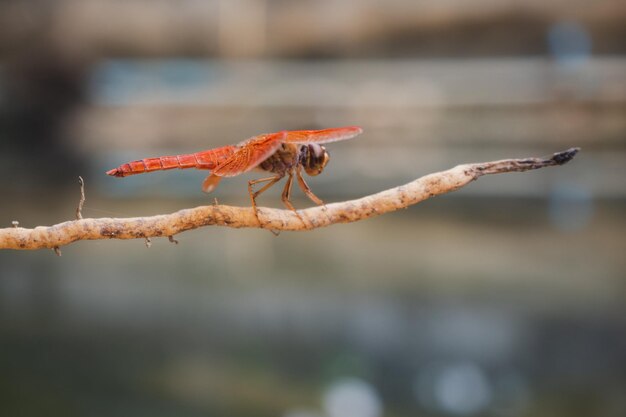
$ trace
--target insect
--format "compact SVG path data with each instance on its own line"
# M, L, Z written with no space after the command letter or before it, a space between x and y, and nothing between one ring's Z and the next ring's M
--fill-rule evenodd
M216 188L223 177L233 177L255 169L271 173L268 177L248 181L248 190L255 213L258 219L256 200L258 196L286 176L288 177L281 198L286 208L296 211L290 200L294 176L303 192L316 204L322 205L323 201L314 194L302 176L302 168L309 176L316 176L323 171L329 160L329 154L321 144L353 138L362 132L362 128L354 126L316 130L284 131L255 136L236 145L229 145L195 153L143 159L126 163L106 172L110 176L120 177L161 170L193 168L211 170L210 175L206 177L202 185L203 191L208 193ZM253 186L265 183L259 190L254 191Z

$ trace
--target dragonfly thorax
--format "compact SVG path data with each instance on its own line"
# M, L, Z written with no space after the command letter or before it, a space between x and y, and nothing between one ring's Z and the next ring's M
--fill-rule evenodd
M316 144L299 145L293 144L282 144L275 153L262 162L259 166L262 170L274 173L283 176L292 171L299 166L302 166L308 175L315 176L321 173L329 160L329 154L323 146Z

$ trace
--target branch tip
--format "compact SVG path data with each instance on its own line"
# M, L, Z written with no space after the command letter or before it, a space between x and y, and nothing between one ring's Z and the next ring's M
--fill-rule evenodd
M580 150L582 148L578 147L574 147L564 151L555 153L551 158L556 164L561 165L567 163L573 159Z

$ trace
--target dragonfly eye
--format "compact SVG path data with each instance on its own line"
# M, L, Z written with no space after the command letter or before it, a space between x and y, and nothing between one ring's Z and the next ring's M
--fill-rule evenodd
M308 145L308 154L304 164L304 168L308 175L313 176L319 175L323 170L327 164L330 158L329 154L323 146L315 144L310 144L312 145Z

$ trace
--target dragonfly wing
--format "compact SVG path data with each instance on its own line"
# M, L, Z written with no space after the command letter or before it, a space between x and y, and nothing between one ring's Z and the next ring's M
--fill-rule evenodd
M363 132L359 126L346 126L348 127L333 128L318 130L286 131L286 135L285 142L291 143L304 144L313 142L318 143L325 143L349 139L354 137Z
M218 185L222 177L211 174L207 176L202 185L202 189L205 193L209 193L215 189Z
M212 172L213 175L221 177L232 177L244 173L253 169L274 153L285 141L287 132L283 131L277 133L265 134L254 137L240 144L238 149L229 157L220 163Z

